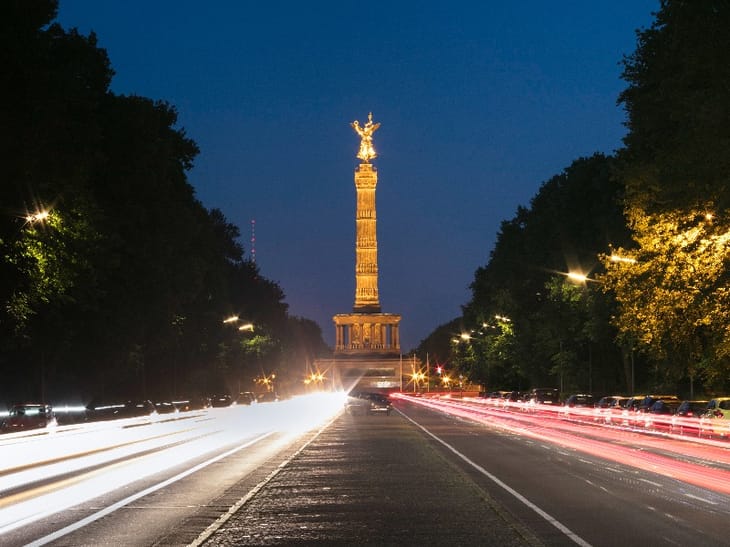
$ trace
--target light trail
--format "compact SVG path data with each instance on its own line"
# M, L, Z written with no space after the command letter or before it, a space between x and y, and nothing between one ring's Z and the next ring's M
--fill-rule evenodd
M479 404L473 404L444 399L435 399L407 397L410 402L554 445L558 445L599 458L675 479L715 492L730 494L730 453L725 442L721 444L722 450L718 450L716 442L703 446L690 442L680 442L674 439L667 442L653 436L639 436L636 432L611 428L606 428L559 419L554 410L543 415L518 412L505 412ZM686 461L690 455L701 462ZM662 450L662 454L648 449Z
M276 446L282 447L307 431L317 428L343 409L344 394L313 394L281 402L207 409L203 412L180 413L177 419L151 420L122 420L85 424L44 434L13 434L0 437L3 459L0 466L0 543L3 534L107 493L118 490L140 479L221 450L228 455L251 446L277 432ZM126 503L112 505L112 511L154 490L147 489L128 497ZM201 464L177 475L178 480L201 468ZM159 483L161 488L170 484L169 480ZM217 461L218 455L208 461Z
M149 494L159 490L184 478L220 460L255 444L273 434L273 432L269 432L193 467L166 480L156 484L121 500L74 523L28 544L28 547L39 547L73 532Z

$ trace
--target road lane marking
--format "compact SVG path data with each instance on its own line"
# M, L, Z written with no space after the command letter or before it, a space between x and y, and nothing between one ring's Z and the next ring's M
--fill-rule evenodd
M536 513L575 543L583 547L591 547L591 544L579 536L563 524L491 473L430 431L398 409L396 409L399 413L429 436L441 444L490 480L503 489Z
M168 479L121 500L76 522L30 543L25 547L39 547L56 540L86 526L91 523L139 499L178 481L206 467L239 451L249 447L272 435L276 431L269 431L250 441L236 447L209 460L204 461L197 465Z
M684 496L692 499L704 502L711 505L718 505L718 503L708 499L688 493L684 493Z

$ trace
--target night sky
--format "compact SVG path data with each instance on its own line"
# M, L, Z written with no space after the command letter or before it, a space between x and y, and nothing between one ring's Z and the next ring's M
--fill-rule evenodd
M359 139L349 124L355 120L365 123L369 111L381 126L374 136L378 174L377 207L381 306L384 312L402 314L401 335L403 351L412 349L436 327L460 315L477 268L487 263L501 222L513 217L518 205L528 206L540 185L580 157L602 152L609 154L621 146L625 115L615 101L625 84L620 78L622 57L635 51L637 29L649 27L659 0L412 2L279 2L172 0L60 0L59 23L87 35L93 29L116 71L111 91L170 102L179 112L179 125L202 149L188 178L205 207L222 209L229 221L239 226L247 256L251 250L251 221L255 218L255 258L263 275L281 285L292 314L316 320L329 344L334 339L333 314L351 312L354 300L355 172Z

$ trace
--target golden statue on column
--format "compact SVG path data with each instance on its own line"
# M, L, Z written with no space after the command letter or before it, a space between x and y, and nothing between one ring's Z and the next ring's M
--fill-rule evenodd
M361 142L359 151L357 157L367 163L372 159L377 157L372 141L372 134L380 127L380 123L373 123L372 118L372 113L369 113L368 120L364 126L360 126L359 121L352 122L351 125L361 138Z
M401 315L381 312L378 285L378 256L376 198L378 171L371 161L377 157L373 142L373 134L380 127L380 123L373 123L373 114L369 113L366 124L362 125L357 121L349 123L361 139L357 156L361 161L354 170L355 198L355 291L352 312L336 314L333 318L335 329L335 345L332 357L316 359L315 363L317 370L331 370L333 388L348 391L387 392L402 389L403 381L400 339L400 327Z

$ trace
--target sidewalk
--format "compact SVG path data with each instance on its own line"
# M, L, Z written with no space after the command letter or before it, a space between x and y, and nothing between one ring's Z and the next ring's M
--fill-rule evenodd
M360 416L342 415L252 497L203 544L208 546L259 545L426 545L472 546L498 545L507 547L532 544L499 514L499 509L489 497L434 449L420 432L395 411L392 415Z

